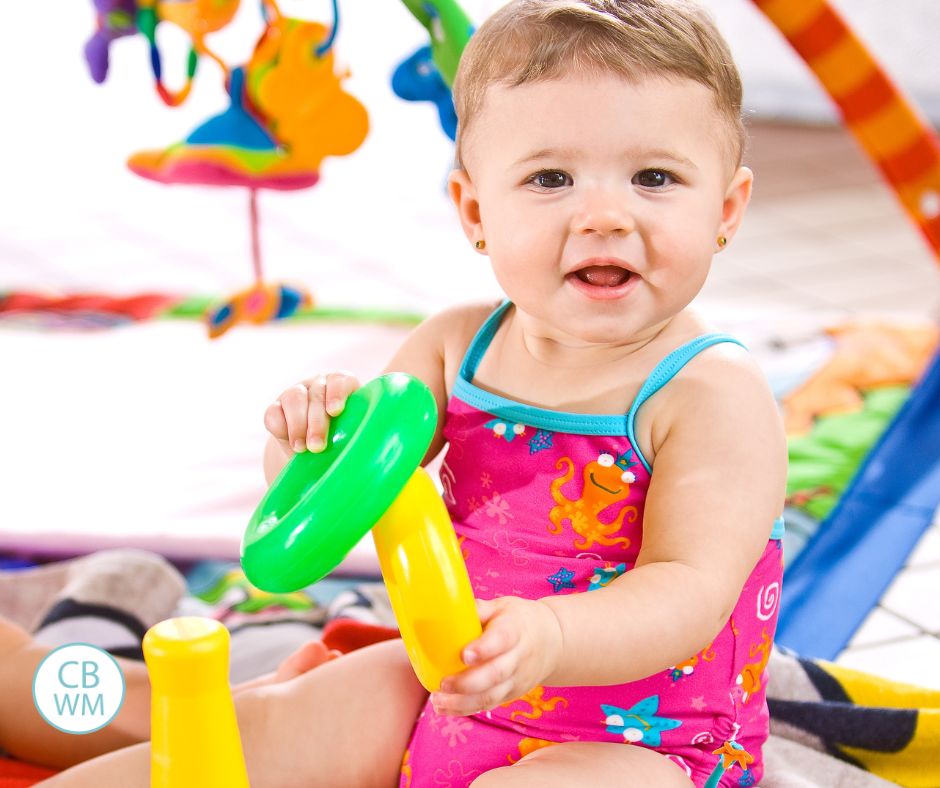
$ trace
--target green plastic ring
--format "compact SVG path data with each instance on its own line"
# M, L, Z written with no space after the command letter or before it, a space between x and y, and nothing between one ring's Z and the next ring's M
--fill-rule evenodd
M437 408L433 394L420 380L404 373L391 373L374 379L350 395L342 413L332 419L327 447L320 453L303 452L294 456L279 474L253 514L241 544L242 566L250 583L269 592L291 592L310 585L331 572L389 508L424 457L437 427Z

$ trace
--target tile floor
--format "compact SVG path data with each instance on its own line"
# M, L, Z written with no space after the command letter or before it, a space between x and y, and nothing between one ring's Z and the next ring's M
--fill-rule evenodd
M701 307L718 321L748 339L750 345L759 352L762 342L797 341L825 323L852 317L878 315L909 320L940 319L940 266L883 181L848 133L840 128L761 123L752 125L752 143L746 160L756 174L753 200L742 230L717 261L713 274L700 298ZM940 688L940 673L924 666L940 664L940 610L935 601L940 593L940 521L937 517L878 606L836 660L841 664L899 680Z

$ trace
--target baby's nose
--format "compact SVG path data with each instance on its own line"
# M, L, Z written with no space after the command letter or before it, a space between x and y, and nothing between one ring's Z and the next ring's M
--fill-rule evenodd
M572 228L575 233L582 234L598 233L603 234L629 233L635 229L635 221L626 199L610 190L599 190L590 194L586 194L573 219Z

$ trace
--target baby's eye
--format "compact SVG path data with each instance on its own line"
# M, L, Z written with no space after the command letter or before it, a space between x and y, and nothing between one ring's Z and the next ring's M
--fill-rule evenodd
M654 169L647 169L639 172L633 177L632 182L636 185L646 188L656 189L664 187L676 182L675 176L670 172L666 170Z
M550 190L556 189L573 184L573 181L569 175L561 171L542 171L532 175L528 182L543 189Z

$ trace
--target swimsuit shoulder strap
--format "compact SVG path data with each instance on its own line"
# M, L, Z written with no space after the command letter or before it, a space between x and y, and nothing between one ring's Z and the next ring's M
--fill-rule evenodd
M728 334L718 333L710 333L696 338L675 349L659 362L643 384L627 414L627 435L634 449L647 471L651 473L651 467L637 445L634 428L636 414L641 406L651 397L662 388L692 359L706 349L720 343L732 343L744 347L743 343Z

